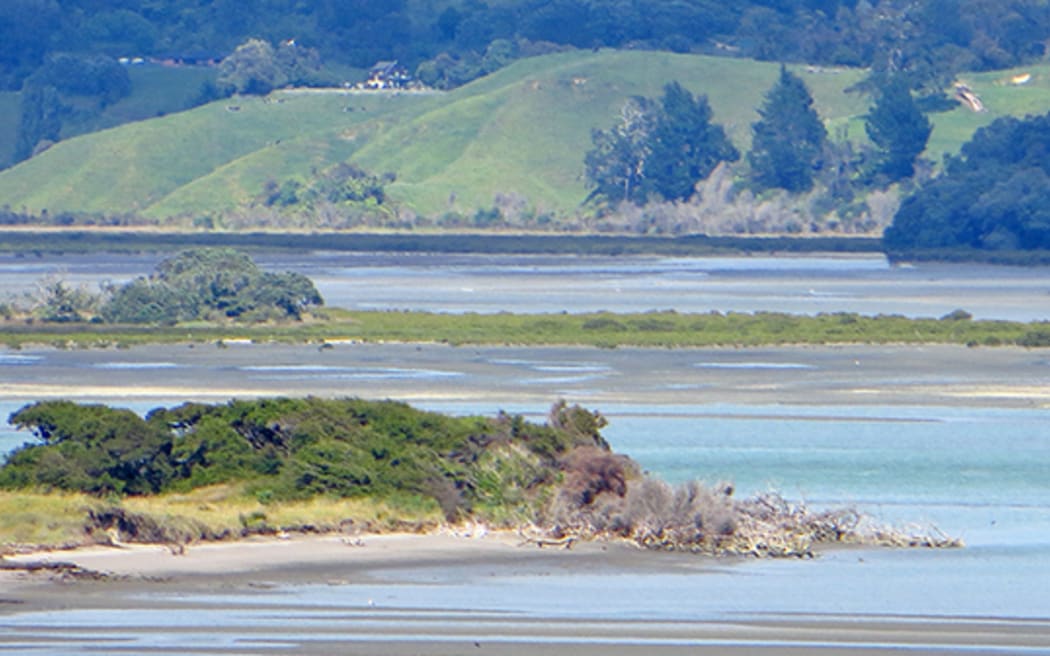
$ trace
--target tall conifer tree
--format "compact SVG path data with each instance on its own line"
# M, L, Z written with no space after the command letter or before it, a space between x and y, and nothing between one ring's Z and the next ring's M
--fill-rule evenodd
M692 196L697 182L706 179L720 162L739 160L739 153L727 137L723 128L711 122L712 114L706 95L695 97L676 81L664 86L660 117L653 135L652 146L646 167L646 184L657 194L667 200L683 200Z
M778 80L766 95L763 104L759 109L760 120L753 124L752 149L748 157L754 181L759 188L782 188L792 192L804 192L812 188L814 172L819 166L827 138L827 132L813 105L813 100L804 82L782 66Z
M932 128L930 121L918 107L905 83L899 79L892 79L880 86L876 101L866 118L865 128L867 135L879 151L873 172L886 176L890 182L913 176L915 162L926 147Z

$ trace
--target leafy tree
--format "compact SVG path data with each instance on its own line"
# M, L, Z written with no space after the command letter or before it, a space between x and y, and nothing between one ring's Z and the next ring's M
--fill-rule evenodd
M658 122L652 134L652 145L645 167L646 185L665 200L683 200L692 197L696 183L707 178L720 162L739 160L739 153L727 137L722 127L711 123L712 114L706 96L695 97L677 82L665 85Z
M32 430L39 441L14 452L0 470L0 488L48 487L93 493L145 494L240 481L274 499L306 498L317 495L389 497L411 495L434 500L450 519L472 506L496 500L506 508L512 487L535 489L537 501L549 497L549 486L562 478L558 468L582 446L592 457L610 450L599 430L607 423L601 415L561 403L552 409L549 425L541 426L502 414L495 419L447 416L418 410L401 403L351 399L286 398L231 402L218 405L188 403L177 407L153 409L144 419L130 411L53 400L27 405L10 416L10 424Z
M287 79L277 60L276 52L271 44L261 39L252 38L240 45L220 63L218 83L235 93L254 95L265 95L286 83Z
M585 155L586 176L593 189L589 198L602 197L613 203L627 201L639 204L646 202L647 189L644 184L646 162L650 154L651 138L657 123L657 108L651 100L643 97L634 97L627 100L621 110L618 124L608 130L592 130L593 149Z
M79 55L60 53L49 56L42 66L27 80L26 85L52 86L64 95L96 98L102 107L112 104L128 95L131 91L131 80L127 69L112 57L101 55Z
M481 61L481 68L484 74L489 74L506 66L518 57L518 49L515 43L506 39L496 39L489 44L486 49Z
M1050 114L1022 119L1003 117L978 130L957 156L948 159L944 172L904 200L884 238L887 250L964 247L989 250L1050 248L1050 151Z
M95 115L105 107L128 95L131 90L131 81L127 70L112 58L101 55L80 55L59 54L50 56L23 84L19 112L19 125L15 156L17 162L31 157L45 144L59 140L64 124L76 113L81 117Z
M753 134L752 148L748 156L753 181L760 189L780 188L793 192L806 192L813 187L814 171L820 167L822 154L827 140L827 132L813 105L813 100L804 82L782 65L778 80L766 95L763 103L758 111L761 119L752 126Z
M295 272L274 273L261 271L248 255L226 248L201 248L182 252L160 263L151 277L134 280L112 291L100 314L107 321L125 323L173 323L186 320L225 318L252 320L290 318L298 320L309 309L323 304L323 300L310 279Z
M933 127L926 115L918 107L903 80L893 79L883 85L877 97L877 101L866 118L865 127L868 136L877 149L877 160L874 167L874 172L885 176L890 182L913 176L915 161L925 149Z
M23 89L19 105L19 123L14 160L20 161L30 158L45 144L59 140L64 118L70 110L63 102L57 89L49 85L28 85Z
M131 494L156 493L170 482L173 472L169 458L171 443L167 428L148 423L132 411L113 409L99 405L81 406L68 401L45 401L26 406L11 415L8 422L19 428L30 428L43 443L22 448L11 455L0 476L0 485L10 487L43 486L97 493L115 492Z
M139 278L124 285L111 290L109 298L100 311L100 316L106 321L112 323L143 323L172 325L183 319L195 317L195 307L173 287L162 281Z
M33 314L44 322L62 323L83 321L95 308L97 299L85 289L81 287L71 287L64 281L58 278L50 278L42 281L41 285L34 298L29 299L33 306Z
M720 162L738 160L739 153L726 136L722 126L711 124L711 111L705 96L695 97L678 83L674 82L665 86L663 95L658 103L643 97L630 98L622 108L619 123L608 131L596 130L591 133L594 147L585 157L587 177L593 188L591 197L600 196L611 202L629 201L638 204L644 203L652 196L670 200L686 199L693 195L696 183L706 178Z
M285 85L302 86L311 86L332 85L332 81L325 78L322 72L322 61L319 53L316 49L304 46L294 41L284 41L275 50L275 61Z

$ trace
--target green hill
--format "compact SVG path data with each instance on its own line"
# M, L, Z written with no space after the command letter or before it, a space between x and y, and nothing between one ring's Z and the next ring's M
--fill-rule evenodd
M349 160L375 173L395 172L398 180L389 187L390 195L421 213L464 212L491 205L496 194L516 194L529 199L539 210L570 211L583 199L582 161L593 127L609 127L626 97L633 95L656 96L667 81L677 80L694 92L707 94L715 114L741 150L746 150L756 107L775 79L778 65L747 60L664 53L602 50L573 52L524 60L447 94L315 92L279 91L267 98L234 98L175 114L63 141L37 157L0 174L0 203L16 209L113 213L136 212L159 219L229 209L257 195L267 181L309 176L334 162ZM1014 71L971 75L965 79L983 99L988 111L979 115L962 108L935 117L936 128L928 154L939 161L941 153L955 151L976 128L1004 114L1044 113L1050 106L1050 66L1026 69L1033 77L1025 87L1006 84ZM863 138L862 118L868 99L843 91L864 76L862 70L799 68L833 134L840 125L855 139Z

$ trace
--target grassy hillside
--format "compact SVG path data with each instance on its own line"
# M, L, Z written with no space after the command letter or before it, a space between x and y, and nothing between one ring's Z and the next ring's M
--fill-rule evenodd
M195 67L168 67L156 65L131 66L128 70L132 85L130 95L106 108L99 114L77 121L66 122L62 129L62 138L66 139L99 130L181 111L191 106L199 95L204 84L215 79L217 72L215 68ZM0 97L0 168L9 166L13 160L18 129L20 92L1 92Z
M777 64L666 53L604 50L573 52L525 60L447 94L366 94L277 92L272 97L231 99L184 112L80 137L59 144L40 156L0 174L0 203L19 208L105 212L137 211L159 219L232 207L258 194L266 180L309 177L313 171L347 159L377 173L395 171L399 179L389 189L392 196L426 215L453 210L464 212L491 205L496 194L519 194L542 210L569 211L585 197L581 158L590 145L590 129L610 126L625 98L634 95L656 96L667 81L678 80L694 92L708 94L717 121L722 122L741 150L747 150L754 110L777 76ZM957 149L975 129L1001 115L1043 112L1050 107L1050 67L1031 68L1032 81L1022 88L1005 84L1012 72L971 75L966 80L983 98L989 111L980 115L961 109L935 117L936 128L929 152L934 158ZM862 71L799 68L833 134L842 125L854 139L862 139L867 98L842 91L862 77Z

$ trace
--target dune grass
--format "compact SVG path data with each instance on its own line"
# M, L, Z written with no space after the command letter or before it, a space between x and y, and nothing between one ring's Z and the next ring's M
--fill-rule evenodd
M33 545L72 546L82 544L86 536L85 525L88 509L102 505L100 501L83 494L57 492L45 493L14 491L0 491L0 553L13 548Z

